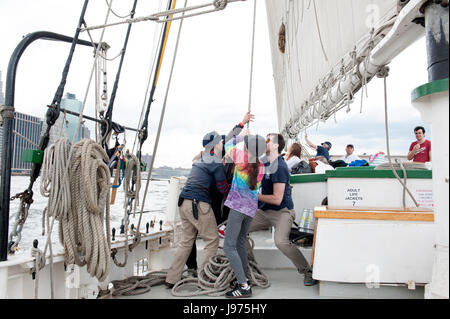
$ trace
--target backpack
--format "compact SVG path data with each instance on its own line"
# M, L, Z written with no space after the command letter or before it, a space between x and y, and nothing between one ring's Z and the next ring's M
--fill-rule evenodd
M304 161L299 162L299 163L292 167L291 172L291 174L302 174L313 173L312 167L307 163Z
M369 163L367 161L363 160L356 160L352 162L347 166L352 167L369 166Z
M342 167L346 167L349 165L344 161L342 160L332 161L330 159L329 163L333 168Z

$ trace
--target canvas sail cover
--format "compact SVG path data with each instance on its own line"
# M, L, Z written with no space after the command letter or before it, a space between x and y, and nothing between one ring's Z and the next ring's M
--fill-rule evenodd
M352 61L351 53L356 46L358 50L371 39L371 30L378 28L395 17L398 11L397 0L266 0L266 6L270 36L277 104L278 122L280 132L291 119L299 117L304 111L301 106L326 82L330 74L338 74L343 64L348 68Z

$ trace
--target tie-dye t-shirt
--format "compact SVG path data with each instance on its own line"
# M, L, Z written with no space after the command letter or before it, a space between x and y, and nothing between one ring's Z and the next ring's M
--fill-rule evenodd
M258 201L257 196L261 183L261 181L264 175L264 165L260 162L259 173L257 179L257 184L255 190L250 190L249 183L249 172L247 171L248 155L245 151L240 150L235 146L245 139L241 136L236 136L226 143L225 148L227 155L232 158L235 164L235 167L232 185L224 205L234 210L242 213L253 218L256 214L258 207Z

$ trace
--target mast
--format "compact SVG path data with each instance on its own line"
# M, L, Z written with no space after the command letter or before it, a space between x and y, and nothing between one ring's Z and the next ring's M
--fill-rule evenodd
M431 281L425 288L425 298L436 299L449 298L449 200L448 196L449 188L449 151L447 147L449 140L449 109L448 105L449 93L449 15L448 2L442 1L427 1L421 10L425 13L425 22L428 62L428 71L429 83L415 89L412 94L412 103L421 113L423 120L431 124L433 146L432 150L433 170L433 194L435 206L434 212L435 218L435 238L433 267Z

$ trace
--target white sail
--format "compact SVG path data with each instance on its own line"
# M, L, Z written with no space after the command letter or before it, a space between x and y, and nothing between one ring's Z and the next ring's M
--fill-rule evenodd
M277 95L278 123L280 130L286 133L286 127L293 125L297 126L295 132L312 124L314 120L326 118L325 113L329 110L320 102L325 96L330 95L331 88L367 56L367 49L372 49L392 27L399 9L397 0L266 0L266 4L271 44L273 68ZM279 46L280 30L283 23L285 27L285 48L283 53ZM336 105L339 101L332 100Z

